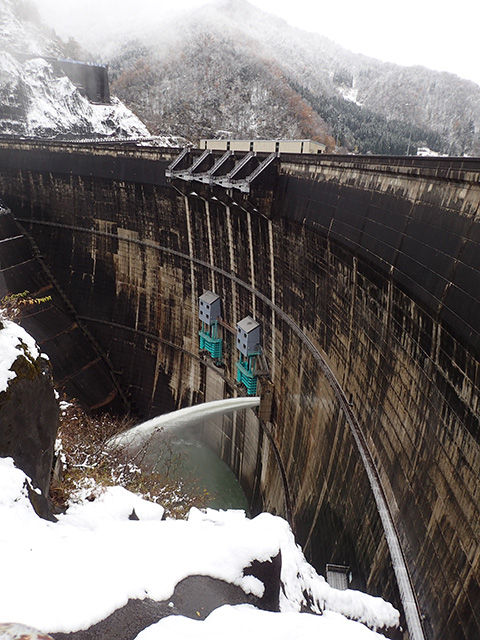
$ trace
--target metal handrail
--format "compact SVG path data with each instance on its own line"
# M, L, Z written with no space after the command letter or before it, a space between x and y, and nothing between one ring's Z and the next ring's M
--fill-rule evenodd
M276 152L272 152L267 158L263 160L259 166L255 168L255 170L248 176L245 179L247 183L251 182L263 172L263 170L267 168L275 159L279 157L279 154Z

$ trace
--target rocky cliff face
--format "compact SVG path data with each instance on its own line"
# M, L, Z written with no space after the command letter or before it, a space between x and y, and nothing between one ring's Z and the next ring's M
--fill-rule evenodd
M113 98L110 104L92 104L68 78L52 66L51 58L67 58L70 52L69 47L44 26L36 16L29 11L20 10L26 3L3 0L0 9L0 134L47 137L141 137L150 135L147 129L136 116L117 99Z
M5 51L0 58L0 134L45 137L76 137L97 137L126 136L139 137L148 136L149 132L136 116L117 99L113 98L110 104L91 104L66 76L59 76L54 71L51 64L42 58L35 58L21 62Z
M26 331L11 321L3 319L0 322L0 457L12 457L16 465L32 479L31 498L37 501L39 510L44 512L48 495L55 439L58 427L58 404L55 396L48 358L40 352L33 339Z

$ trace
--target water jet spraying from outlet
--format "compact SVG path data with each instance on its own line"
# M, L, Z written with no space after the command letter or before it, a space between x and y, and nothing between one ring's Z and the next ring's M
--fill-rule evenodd
M209 417L231 413L237 410L251 408L258 406L260 402L260 397L240 397L213 401L185 408L155 417L109 439L108 446L114 447L120 445L125 446L140 445L157 432L173 431Z

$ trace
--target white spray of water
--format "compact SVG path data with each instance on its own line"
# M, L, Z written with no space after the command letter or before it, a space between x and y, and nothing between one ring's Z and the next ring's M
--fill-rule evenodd
M195 422L215 415L230 413L240 409L252 408L259 405L260 401L260 397L241 397L235 398L213 401L189 407L155 417L111 438L107 444L111 446L124 445L128 446L141 444L152 435L160 430L171 430L186 426Z

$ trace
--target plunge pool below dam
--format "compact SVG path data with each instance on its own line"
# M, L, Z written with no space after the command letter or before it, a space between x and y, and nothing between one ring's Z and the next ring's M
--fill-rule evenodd
M236 397L188 407L152 418L110 439L110 445L125 445L132 450L132 458L141 460L140 466L146 473L159 471L166 474L170 481L176 483L181 481L187 493L205 495L205 506L220 509L242 509L248 512L248 504L247 499L233 471L201 439L200 435L209 420L216 416L232 413L238 410L256 407L259 403L259 397Z

